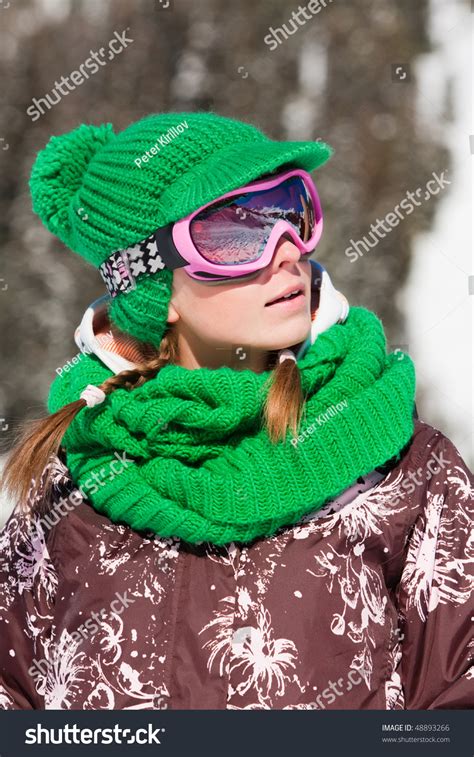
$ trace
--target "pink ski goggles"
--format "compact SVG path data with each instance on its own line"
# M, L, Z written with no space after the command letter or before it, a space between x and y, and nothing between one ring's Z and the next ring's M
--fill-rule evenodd
M157 229L151 236L130 248L112 254L100 267L101 274L112 296L136 287L134 281L138 275L151 274L165 267L172 269L183 267L189 276L202 282L211 283L252 277L271 262L279 240L284 234L295 244L303 255L313 252L321 237L323 225L322 211L317 191L309 173L301 169L293 169L272 177L259 180L227 193L203 206L182 219Z

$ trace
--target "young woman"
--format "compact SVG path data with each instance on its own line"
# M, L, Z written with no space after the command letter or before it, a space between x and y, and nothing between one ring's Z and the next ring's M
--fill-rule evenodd
M7 709L365 709L462 708L472 705L472 514L472 477L453 444L442 433L416 418L414 365L405 353L387 354L383 325L373 312L348 305L322 266L311 259L322 232L322 211L310 172L328 160L333 150L323 142L276 142L251 125L211 113L152 114L115 135L111 125L84 125L51 140L36 158L31 177L32 205L50 231L99 270L109 291L87 309L74 337L80 352L58 370L48 398L49 416L27 425L4 469L4 486L19 502L0 536L0 706Z

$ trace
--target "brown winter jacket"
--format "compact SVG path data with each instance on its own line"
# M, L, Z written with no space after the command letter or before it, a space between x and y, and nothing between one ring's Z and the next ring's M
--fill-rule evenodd
M194 546L176 539L163 539L114 523L97 513L76 489L61 458L54 459L54 484L49 523L36 514L29 523L18 507L0 535L0 709L414 709L471 708L474 702L473 579L474 550L472 477L454 446L442 433L416 419L414 436L400 457L358 481L324 508L277 532L273 537L218 548L207 543Z

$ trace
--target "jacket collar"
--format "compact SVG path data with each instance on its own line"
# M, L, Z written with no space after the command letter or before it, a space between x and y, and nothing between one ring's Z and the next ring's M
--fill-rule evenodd
M82 352L95 355L112 371L117 375L120 371L135 369L136 363L133 359L138 360L138 351L133 348L132 339L112 334L107 314L107 309L110 299L110 295L106 294L92 302L85 311L80 324L75 331L74 337L76 344Z

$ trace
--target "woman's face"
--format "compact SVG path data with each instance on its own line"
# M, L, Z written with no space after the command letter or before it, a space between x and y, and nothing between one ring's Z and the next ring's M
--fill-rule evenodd
M173 323L178 335L179 365L190 369L202 367L216 368L223 365L246 368L259 372L265 370L269 351L295 346L307 337L311 324L311 265L307 257L302 258L299 250L288 238L282 237L276 249L271 263L260 271L255 278L238 283L206 284L193 279L180 267L173 272L173 289L168 314L168 322ZM267 305L283 292L298 288L303 290L302 296L285 304Z

